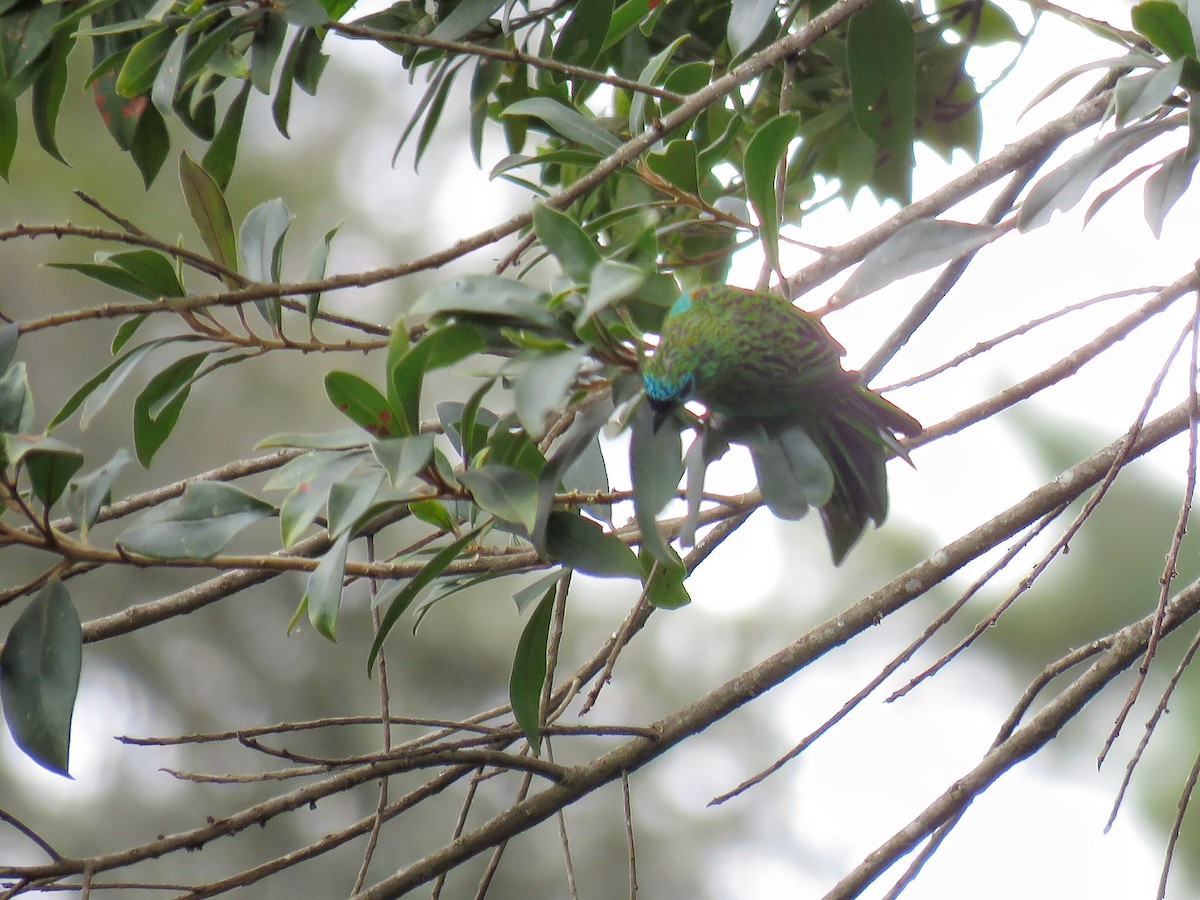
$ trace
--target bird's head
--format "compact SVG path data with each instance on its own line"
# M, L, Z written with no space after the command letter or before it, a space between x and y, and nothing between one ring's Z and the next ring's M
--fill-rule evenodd
M694 388L694 375L690 372L674 377L648 370L643 372L643 382L648 401L654 414L654 431L656 432L676 408L688 400Z

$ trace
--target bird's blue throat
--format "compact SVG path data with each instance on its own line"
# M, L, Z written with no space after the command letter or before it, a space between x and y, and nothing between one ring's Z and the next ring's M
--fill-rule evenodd
M678 382L667 382L651 374L643 373L643 381L647 397L655 404L683 403L691 393L694 383L694 378L690 373Z

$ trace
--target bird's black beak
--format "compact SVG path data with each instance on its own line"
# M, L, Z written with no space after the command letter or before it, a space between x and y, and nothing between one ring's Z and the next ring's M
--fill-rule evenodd
M651 399L649 401L653 414L652 429L653 433L657 433L666 420L672 416L676 404L668 402L658 401Z

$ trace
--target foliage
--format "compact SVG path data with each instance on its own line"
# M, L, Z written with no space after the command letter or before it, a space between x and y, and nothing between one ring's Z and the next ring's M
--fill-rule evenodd
M1119 47L1100 84L1076 108L960 178L940 198L912 203L917 144L948 160L980 153L984 86L967 72L978 47L1018 47L1027 37L995 2L676 2L585 0L570 4L402 2L360 18L347 0L183 4L174 0L0 0L0 175L8 177L14 152L35 152L19 135L17 105L28 95L34 136L46 154L62 160L56 126L77 43L92 47L86 82L108 133L150 185L175 157L182 203L200 240L151 236L125 217L136 197L102 210L113 228L15 225L0 241L75 233L97 246L93 256L51 263L122 294L101 313L116 320L109 364L76 389L38 431L23 336L73 319L10 322L0 333L0 433L4 434L0 546L44 551L41 573L5 589L5 603L31 595L0 656L5 718L20 747L44 766L65 773L79 660L91 635L74 608L89 605L88 571L125 567L306 575L295 615L334 641L346 584L378 579L376 636L361 657L377 673L392 631L414 609L415 628L434 605L467 588L537 572L540 580L506 588L526 617L508 683L513 725L477 756L465 742L439 764L525 768L552 781L544 808L521 798L522 829L646 762L951 575L959 567L1066 505L1131 457L1188 426L1184 413L1140 429L1113 451L1080 464L1077 476L1020 507L1010 523L990 523L838 618L838 628L759 672L760 682L729 688L693 721L670 722L579 775L538 756L556 719L586 679L607 677L620 649L653 609L686 606L689 573L758 506L782 500L768 482L746 497L702 497L697 476L687 519L664 518L686 467L705 466L715 453L701 446L686 458L679 430L654 431L636 373L647 347L681 288L726 280L736 251L756 248L779 287L798 295L861 262L828 308L842 307L905 276L948 264L945 288L926 295L866 369L869 375L914 334L979 248L1076 206L1138 149L1174 140L1170 151L1096 196L1088 217L1140 175L1146 175L1145 215L1154 234L1188 187L1200 152L1200 122L1191 100L1200 83L1200 4L1148 1L1134 8L1134 34L1086 20ZM375 271L326 275L334 228L296 264L287 241L294 218L283 198L266 199L236 223L227 200L251 93L269 96L275 127L286 136L294 90L317 93L333 37L376 42L398 55L424 92L397 140L421 165L465 89L467 139L476 162L503 153L490 174L528 189L528 211L427 258ZM191 391L213 372L290 352L372 354L374 378L336 367L324 376L325 395L351 426L338 432L263 436L259 461L125 498L117 490L129 453L112 447L101 464L54 434L70 420L85 428L136 374L144 383L132 404L134 457L147 469L172 450ZM575 680L556 683L553 662L576 573L637 581L642 599L629 621ZM392 323L331 313L321 303L330 292L426 272L510 238L499 266L441 282ZM884 225L789 274L779 251L811 209L867 191L900 210ZM490 822L432 868L408 868L362 896L394 896L516 832ZM1009 199L976 225L939 218L954 203L1011 173ZM93 862L62 857L46 865L0 869L24 885L101 871ZM1024 755L1015 722L970 784L975 793ZM618 431L629 430L631 484L611 482L603 450ZM203 844L220 830L151 842L108 868ZM386 753L366 775L354 760L331 766L364 782L421 764ZM1043 174L1059 143L1104 121L1102 137ZM1181 622L1194 590L1153 620L1138 649ZM205 148L198 158L171 149L169 122L177 119ZM994 412L976 408L907 445L910 450ZM129 631L170 616L166 597L142 603ZM974 793L966 792L939 818L931 812L921 835L949 826ZM406 545L384 560L374 558L374 537L402 532ZM278 551L254 552L265 518L279 521ZM473 379L470 389L448 400L440 376L449 370ZM271 473L260 495L227 483L252 471ZM95 525L120 521L115 538L92 541ZM632 523L618 527L613 506L632 503ZM1191 279L1160 298L1161 309L1195 286ZM877 876L869 860L845 882ZM535 760L507 751L523 739ZM1047 97L1078 72L1051 81ZM1113 675L1137 660L1126 651Z

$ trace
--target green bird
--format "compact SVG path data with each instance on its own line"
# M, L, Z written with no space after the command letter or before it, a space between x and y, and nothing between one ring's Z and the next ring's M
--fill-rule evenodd
M918 421L887 400L866 388L856 373L846 371L839 362L845 351L818 320L775 294L720 285L693 288L678 299L664 318L657 350L642 366L642 379L657 430L682 404L695 399L710 412L703 435L705 463L721 454L730 441L749 447L765 502L779 517L798 518L811 506L818 506L835 564L839 564L870 522L883 523L888 505L885 463L890 452L907 458L895 435L916 436L922 429Z

